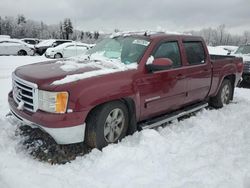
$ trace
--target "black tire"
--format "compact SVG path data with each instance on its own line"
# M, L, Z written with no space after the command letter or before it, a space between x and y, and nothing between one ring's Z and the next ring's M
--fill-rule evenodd
M57 52L54 56L55 60L56 59L62 58L62 54L58 53Z
M221 108L225 105L229 104L230 100L232 99L233 91L232 85L230 81L231 80L225 79L222 83L220 88L216 96L211 98L210 101L210 105L213 107L217 108Z
M28 53L24 50L19 50L21 51L18 51L17 55L22 56L26 56L27 54Z
M121 102L117 101L113 101L100 106L99 106L92 111L89 115L86 122L86 129L85 136L86 144L92 148L96 148L101 149L111 143L116 143L126 136L128 128L129 118L129 114L126 105ZM115 120L111 122L112 117L114 112L118 112L117 117L115 122ZM118 115L122 116L119 118L124 117L121 123L120 123L115 126L115 123L118 122ZM110 141L112 137L113 134L113 141ZM120 135L117 134L117 132L120 132ZM105 134L108 133L107 129L108 131L109 129L109 134Z

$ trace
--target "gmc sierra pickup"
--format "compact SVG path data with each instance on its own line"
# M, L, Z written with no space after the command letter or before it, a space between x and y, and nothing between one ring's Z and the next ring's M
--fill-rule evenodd
M150 34L128 33L104 39L81 57L76 57L71 59L43 62L36 64L27 65L17 68L13 73L13 88L8 97L12 117L24 124L39 128L46 132L59 144L69 144L81 142L85 142L91 147L102 148L111 143L115 143L127 135L132 133L139 129L153 128L173 120L188 113L196 111L209 105L219 108L227 104L233 99L234 89L240 80L243 69L242 59L231 56L210 56L204 41L201 37L181 35L172 35L161 33Z

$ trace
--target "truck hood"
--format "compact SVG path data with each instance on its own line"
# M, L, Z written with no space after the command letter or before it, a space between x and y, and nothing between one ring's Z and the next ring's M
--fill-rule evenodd
M80 80L94 77L121 71L125 71L127 70L136 68L135 64L131 66L127 66L121 63L116 61L94 60L89 60L83 59L85 60L81 60L75 59L69 59L57 61L50 61L27 65L20 67L15 70L15 75L20 78L36 84L40 87L51 85L49 86L53 86L60 85Z

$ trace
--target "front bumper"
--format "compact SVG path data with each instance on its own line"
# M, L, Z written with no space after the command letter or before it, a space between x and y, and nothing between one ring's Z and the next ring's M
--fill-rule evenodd
M25 110L22 111L17 109L17 106L12 97L10 92L8 100L12 116L11 117L13 121L11 122L19 122L23 125L27 125L33 128L38 128L44 131L50 135L58 144L70 144L82 142L84 141L86 123L85 125L83 118L83 113L79 112L75 112L63 114L55 114L38 111L34 113L29 112Z
M54 54L52 53L46 53L45 51L45 57L50 58L54 58Z

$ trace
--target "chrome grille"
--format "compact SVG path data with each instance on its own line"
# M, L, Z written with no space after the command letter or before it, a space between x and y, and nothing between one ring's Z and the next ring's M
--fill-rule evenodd
M248 73L250 73L250 61L246 61L245 63L244 61L244 65L243 72Z
M33 83L21 79L14 74L12 76L12 82L13 89L12 87L13 97L14 99L17 104L17 105L22 102L23 102L23 109L33 112L35 112L37 109L38 94L37 85Z

